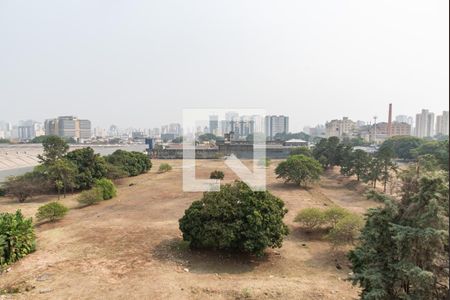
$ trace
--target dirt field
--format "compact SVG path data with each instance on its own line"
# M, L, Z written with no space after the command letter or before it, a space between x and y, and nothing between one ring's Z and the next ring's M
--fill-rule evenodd
M268 250L266 257L258 258L203 251L190 251L182 241L177 222L191 202L200 198L202 193L188 193L182 191L181 161L169 161L174 170L162 175L156 172L161 161L154 160L151 172L137 177L125 179L119 186L118 197L90 207L78 209L74 195L60 201L73 208L64 219L54 224L49 223L36 226L38 250L10 267L10 271L0 275L0 289L19 289L20 293L2 295L0 299L358 299L358 289L345 280L349 272L344 253L333 254L328 243L315 236L302 232L293 221L294 216L301 208L314 206L323 207L334 203L360 213L377 204L364 198L360 188L332 172L325 174L318 186L307 190L287 185L276 179L273 172L276 161L267 169L269 190L284 200L289 211L285 219L291 230L281 249ZM0 198L0 211L14 211L19 208L28 216L33 216L39 206L55 197L41 196L20 204L6 198ZM197 178L208 178L211 171L215 169L225 170L225 182L234 181L235 175L225 167L222 161L197 161ZM336 269L336 258L342 269Z

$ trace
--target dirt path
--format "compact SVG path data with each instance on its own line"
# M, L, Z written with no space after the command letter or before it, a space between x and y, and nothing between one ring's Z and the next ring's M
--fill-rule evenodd
M300 208L312 206L320 207L334 203L359 211L375 205L356 192L343 187L330 174L324 177L320 186L307 190L283 185L273 174L275 163L267 170L269 190L284 200L289 211L285 219L291 230L281 249L269 250L262 259L202 251L190 251L182 241L178 225L178 220L192 201L200 198L202 193L187 193L182 191L181 180L181 161L171 161L174 170L164 174L155 173L160 162L154 160L154 167L149 174L127 179L119 186L118 197L94 206L71 210L65 219L55 224L44 224L37 227L37 251L11 266L10 272L0 275L0 288L16 288L29 291L1 296L7 299L230 299L357 299L358 290L345 280L349 271L345 264L341 270L336 269L334 259L329 244L313 236L303 234L292 221ZM27 215L32 216L41 204L52 199L41 197L27 203L19 204L4 198L0 200L0 211L13 211L19 207ZM224 170L226 182L236 179L231 171L226 169L221 161L201 161L197 166L197 176L207 178L214 169ZM61 201L72 207L77 206L73 195Z

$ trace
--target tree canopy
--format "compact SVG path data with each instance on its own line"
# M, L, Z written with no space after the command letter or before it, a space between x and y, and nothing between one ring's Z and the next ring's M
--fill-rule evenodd
M417 148L423 144L424 140L416 137L410 136L394 136L384 141L381 147L387 147L392 148L394 152L396 157L402 159L413 159L414 157L412 150Z
M120 149L109 155L105 157L107 162L118 167L127 172L128 176L136 176L148 172L152 166L152 164L150 160L146 154L134 151L129 152Z
M281 247L283 239L288 233L288 228L283 222L283 218L287 211L282 200L276 197L269 192L254 192L243 182L237 181L232 184L222 185L220 192L206 192L201 200L194 201L179 221L179 227L183 234L183 240L190 242L191 248L205 248L223 250L235 250L259 255L268 247Z
M43 146L43 154L38 156L39 160L44 164L53 162L63 157L67 153L69 146L66 141L61 138L57 136L46 136L43 140L42 144Z
M287 160L282 162L276 167L275 172L277 174L277 178L281 178L284 179L286 183L292 182L298 185L305 186L315 181L319 180L322 169L320 163L313 158L303 155L293 155L289 156Z
M369 210L366 224L361 234L360 243L349 255L354 274L352 278L354 284L359 284L362 288L362 299L446 299L448 290L448 184L440 177L423 177L416 180L417 190L403 195L401 202L385 197L385 206Z
M98 154L96 154L92 148L89 147L85 148L77 149L68 153L65 157L70 162L75 166L77 170L77 174L75 176L75 183L77 189L86 189L91 188L94 184L95 180L100 179L106 176L108 170L105 159Z

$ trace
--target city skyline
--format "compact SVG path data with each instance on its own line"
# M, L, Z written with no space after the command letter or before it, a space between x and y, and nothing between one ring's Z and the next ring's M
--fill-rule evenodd
M112 124L119 126L154 127L162 123L181 122L182 108L198 108L257 107L275 115L290 112L292 130L297 131L320 120L331 120L345 115L351 119L371 120L374 115L383 118L388 103L395 103L394 113L413 116L425 106L431 111L448 110L448 5L447 1L407 1L381 2L376 5L366 5L357 1L331 2L326 5L316 2L233 1L229 2L201 1L189 4L181 2L136 2L132 5L100 1L96 4L42 1L27 4L14 1L0 3L0 35L2 42L0 57L0 118L16 122L23 119L43 120L50 116L75 115L96 121L96 125L106 127Z

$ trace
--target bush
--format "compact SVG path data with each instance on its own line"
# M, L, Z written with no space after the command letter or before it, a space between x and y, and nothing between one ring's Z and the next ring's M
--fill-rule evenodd
M359 235L361 230L364 225L364 221L362 217L356 214L348 214L337 222L335 227L331 229L326 238L329 239L335 247L346 244L353 244Z
M107 200L112 198L116 196L117 195L117 191L115 186L113 182L111 180L104 178L100 179L95 181L95 187L101 190L103 200Z
M331 207L324 211L324 219L325 223L329 224L333 229L339 221L350 214L351 213L347 210L343 208L338 206L333 206L335 207Z
M318 208L306 208L302 210L301 210L295 218L294 221L297 222L301 223L303 227L310 231L315 229L325 224L325 215L324 211Z
M127 176L136 176L147 172L151 169L152 165L151 161L146 154L140 152L132 151L131 152L122 150L117 150L110 155L106 156L105 158L107 162L118 167L127 173Z
M0 197L6 196L6 190L2 187L0 187Z
M56 221L64 217L68 211L68 208L58 202L51 202L49 203L44 205L40 207L39 207L37 212L36 217L38 221L48 220L52 222Z
M210 179L218 179L223 180L225 175L224 176L224 172L218 170L214 170L216 171L211 172L210 177Z
M158 172L160 173L164 173L169 171L172 170L172 166L170 164L166 163L162 163L159 167Z
M0 213L0 265L3 265L12 263L27 255L35 250L35 236L31 218L26 219L19 209L14 213Z
M183 234L183 240L190 242L191 248L203 248L229 250L234 250L261 255L266 247L281 247L283 239L288 233L288 228L283 222L283 218L287 211L282 200L267 192L254 192L243 182L237 181L232 184L222 185L220 192L206 192L201 200L193 202L179 221L179 227Z
M83 191L78 197L78 201L81 205L86 206L96 204L103 200L103 193L101 189L97 187L95 187L90 190Z

